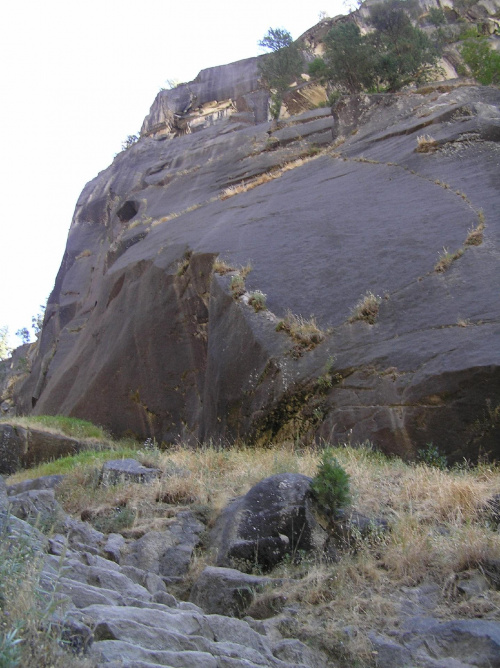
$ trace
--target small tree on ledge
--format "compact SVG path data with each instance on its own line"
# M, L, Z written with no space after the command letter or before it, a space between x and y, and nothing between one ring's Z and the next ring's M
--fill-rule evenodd
M259 65L259 69L264 85L271 93L271 116L277 119L280 113L283 97L290 84L302 72L302 58L299 48L294 42L289 32L285 30L270 28L267 33L258 43L262 48L272 51L264 57Z

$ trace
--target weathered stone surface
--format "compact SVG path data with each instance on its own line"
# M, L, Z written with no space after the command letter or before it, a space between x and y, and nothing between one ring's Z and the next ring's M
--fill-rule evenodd
M285 554L292 554L299 550L313 550L322 555L327 547L327 534L314 517L310 492L311 478L298 474L278 474L264 480L257 484L244 496L232 502L223 510L210 535L211 546L217 551L217 566L232 566L241 570L248 570L257 564L268 570L281 561Z
M8 486L7 488L7 492L9 496L17 495L21 493L33 490L54 489L61 483L65 476L60 474L54 474L52 475L44 476L34 479L25 480Z
M126 482L148 483L159 477L162 473L159 469L143 466L136 459L127 458L129 459L110 460L104 463L101 476L101 481L103 485L111 485Z
M36 464L63 456L74 454L85 448L85 444L73 438L36 429L27 429L2 422L0 426L0 473L11 474L21 468L28 468Z
M121 549L125 543L124 537L120 534L112 533L108 535L103 551L107 559L109 559L117 563L120 561Z
M34 521L40 521L45 526L61 522L64 518L65 514L62 508L55 498L53 489L35 489L13 496L9 496L8 499L11 513L20 519Z
M204 525L196 519L190 511L183 511L177 514L176 519L166 531L152 531L147 533L139 539L128 544L122 548L120 561L121 565L132 566L168 577L176 577L186 573L190 562L192 553L199 541L200 535L204 530Z
M209 614L220 614L228 616L242 617L253 601L256 593L274 582L269 578L245 574L234 569L215 567L206 567L195 582L191 591L190 600Z

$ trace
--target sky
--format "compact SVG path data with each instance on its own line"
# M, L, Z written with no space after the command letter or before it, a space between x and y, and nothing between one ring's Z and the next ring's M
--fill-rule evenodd
M307 0L283 2L260 0L245 3L192 0L185 3L162 0L5 0L0 11L0 126L4 131L0 143L0 266L1 270L0 327L8 326L13 347L22 343L13 333L24 327L31 329L31 317L37 314L52 290L63 253L76 201L85 184L110 164L127 136L138 132L160 88L167 87L167 80L191 81L201 70L263 53L257 43L270 27L287 29L295 39L318 22L320 11L332 16L348 13L343 0Z

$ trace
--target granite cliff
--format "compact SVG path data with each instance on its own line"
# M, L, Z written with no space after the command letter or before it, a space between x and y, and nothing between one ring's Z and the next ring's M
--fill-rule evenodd
M431 441L454 459L486 453L499 456L500 362L499 242L500 90L456 79L397 94L344 96L334 107L310 108L326 99L325 89L306 81L296 83L285 98L285 112L279 122L268 122L268 93L259 86L258 57L202 71L193 82L159 93L143 123L140 138L85 187L77 203L64 256L48 303L41 337L30 353L30 371L9 391L18 412L77 415L108 427L115 435L132 434L164 441L244 438L259 443L289 438L370 441L385 451L410 457ZM498 22L498 4L481 2L473 7L494 30ZM318 51L322 32L333 22L329 19L302 36L304 44ZM255 290L266 294L266 309L254 310ZM355 309L368 296L375 304L371 315ZM449 76L455 76L451 47L445 64ZM318 332L308 320L314 314ZM353 18L362 22L363 8Z

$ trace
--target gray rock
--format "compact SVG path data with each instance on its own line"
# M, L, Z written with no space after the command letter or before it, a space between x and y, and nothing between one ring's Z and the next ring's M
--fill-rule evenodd
M69 578L61 577L57 579L57 586L60 593L67 596L77 608L82 609L94 604L124 606L127 600L115 590L100 586L96 586Z
M376 659L377 665L381 668L400 668L403 666L411 666L412 658L411 651L393 640L370 631L368 635L373 647L373 651L376 652Z
M65 476L60 474L52 474L54 475L43 476L33 479L26 480L7 486L7 492L9 496L14 496L27 491L33 490L54 489L64 480Z
M143 466L136 460L129 458L130 459L110 460L104 463L101 476L101 483L104 485L112 485L125 482L149 483L161 476L161 470Z
M208 668L218 668L218 662L211 654L194 651L190 652L186 651L178 652L163 650L151 650L123 641L110 641L104 640L93 644L90 655L106 666L113 661L122 662L122 665L130 666L137 665L154 665L166 666L170 668L198 668L202 666Z
M0 510L0 536L7 540L17 541L20 539L27 540L34 552L38 552L46 551L48 547L48 539L43 533L36 528L25 521L14 516L9 510Z
M84 609L85 614L93 620L95 624L106 622L110 623L116 620L126 620L154 628L161 627L188 636L201 636L213 640L214 634L208 620L213 619L194 612L171 609L160 610L156 608L119 607L106 605L92 605Z
M91 551L98 552L104 539L104 534L94 529L91 525L86 522L82 522L73 518L67 517L64 523L64 529L68 536L68 541L70 545L76 549L80 549L83 551Z
M278 474L262 481L256 485L244 496L232 502L223 510L210 535L211 546L217 551L217 565L235 567L246 572L256 564L268 570L281 561L285 554L293 554L300 550L313 550L322 555L327 546L328 535L314 518L310 488L311 478L298 474Z
M249 575L233 569L213 567L206 567L195 582L191 590L190 601L202 608L206 613L228 615L226 616L242 617L255 598L255 594L267 585L272 584L273 580L269 578Z
M327 663L327 658L317 651L313 651L306 645L297 639L286 638L276 643L272 647L272 651L274 656L279 659L290 664L302 665L308 668L323 668Z
M413 660L428 656L439 659L454 659L468 665L477 666L483 668L494 668L500 666L500 622L477 619L463 619L440 622L432 618L414 618L405 622L404 631L400 636L404 645L410 650Z
M103 552L107 558L115 562L119 563L121 554L121 549L125 543L124 537L120 534L114 533L108 534L108 536L105 544L103 548Z
M139 539L128 544L122 548L120 563L127 566L132 566L149 571L167 577L177 577L185 574L188 570L193 550L199 542L201 534L204 530L204 525L196 519L189 510L178 513L175 521L165 530L161 532L155 531L149 532Z
M12 514L21 519L40 523L40 525L48 528L52 525L62 525L66 516L62 508L55 498L53 489L37 489L28 491L9 497L10 510Z
M158 575L149 571L131 566L121 566L121 572L131 579L134 582L144 587L152 594L166 593L166 588L163 579ZM164 601L158 600L159 603Z

